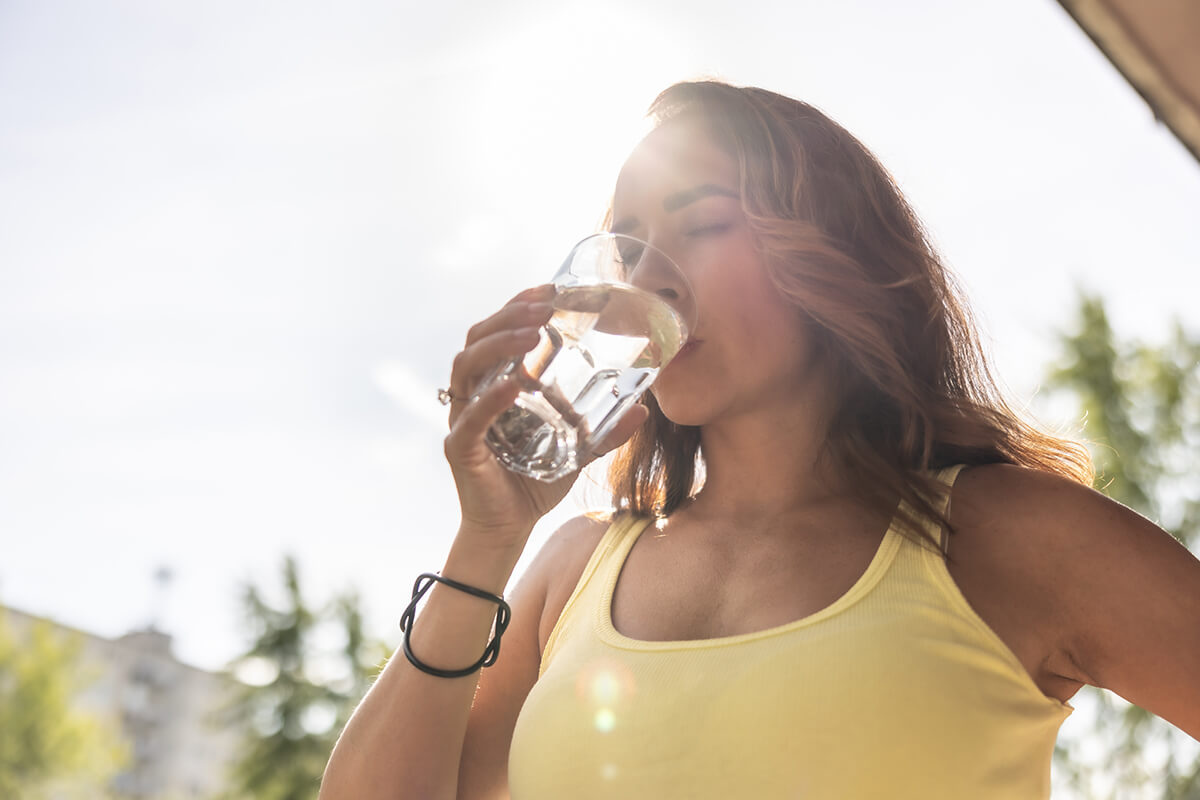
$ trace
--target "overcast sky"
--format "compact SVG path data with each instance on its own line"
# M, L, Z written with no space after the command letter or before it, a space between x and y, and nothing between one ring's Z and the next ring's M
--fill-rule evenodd
M9 0L0 3L0 602L111 637L151 620L156 567L175 571L158 620L183 660L220 668L244 646L235 595L241 582L275 582L283 553L295 553L314 601L351 586L363 594L373 631L392 639L415 574L439 568L458 521L452 484L441 454L445 412L434 397L469 326L522 288L546 281L571 243L596 228L622 158L643 130L643 109L669 82L708 75L762 86L814 102L860 137L895 174L972 296L1002 374L1018 402L1029 403L1080 286L1106 295L1121 334L1158 339L1173 314L1200 328L1200 168L1053 0L770 2L348 2ZM534 545L584 501L575 494L539 528Z

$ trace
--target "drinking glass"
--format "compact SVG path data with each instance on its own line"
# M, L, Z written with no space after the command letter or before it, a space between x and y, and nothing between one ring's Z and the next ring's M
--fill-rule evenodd
M605 233L590 236L577 243L554 278L553 316L541 330L538 344L523 356L500 367L483 386L494 380L516 380L522 388L514 404L500 415L486 433L486 441L501 462L512 471L545 481L553 481L578 469L598 441L602 439L683 346L696 321L695 299L684 273L664 252L643 241L625 234Z

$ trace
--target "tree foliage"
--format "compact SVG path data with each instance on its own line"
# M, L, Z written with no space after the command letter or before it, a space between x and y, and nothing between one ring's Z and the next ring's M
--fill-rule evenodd
M103 721L78 709L76 699L85 686L81 676L80 643L56 631L48 622L36 621L20 636L10 629L5 613L0 609L0 797L21 800L72 796L70 787L89 786L88 797L107 796L104 789L120 767L122 754L115 735Z
M1166 342L1160 345L1120 341L1113 332L1102 299L1081 294L1075 329L1062 335L1063 361L1048 374L1047 387L1074 397L1085 416L1084 432L1097 467L1096 488L1156 522L1195 552L1200 545L1200 337L1192 336L1176 321ZM1149 713L1106 692L1086 687L1074 702L1078 707L1089 706L1095 718L1086 735L1098 745L1095 759L1084 758L1089 741L1062 741L1056 754L1056 768L1067 784L1087 798L1158 798L1162 800L1195 800L1200 797L1200 759L1195 740Z
M305 599L296 562L288 556L282 566L283 603L275 607L254 585L243 588L242 605L252 644L232 667L251 681L233 712L249 732L246 748L235 770L233 795L259 800L312 800L317 796L320 779L338 732L387 656L383 644L366 636L358 595L349 591L320 608L311 607Z

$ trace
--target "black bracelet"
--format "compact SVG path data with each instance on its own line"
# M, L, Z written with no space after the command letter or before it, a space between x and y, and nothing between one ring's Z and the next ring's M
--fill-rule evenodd
M411 664L421 671L438 677L451 678L469 676L484 667L494 665L500 650L501 638L511 619L511 608L502 597L468 585L431 573L424 573L419 576L414 584L412 600L400 618L400 628L404 632L403 643L403 652ZM415 618L418 603L435 581L463 592L498 604L494 636L485 649L481 658L468 668L456 670L445 670L430 666L420 661L412 651L410 641L412 625Z

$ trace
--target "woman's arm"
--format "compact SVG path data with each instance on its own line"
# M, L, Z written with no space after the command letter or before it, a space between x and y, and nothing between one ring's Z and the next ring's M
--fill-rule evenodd
M320 793L321 800L368 800L388 798L453 798L458 796L458 773L469 716L478 716L474 724L490 730L510 730L521 702L537 676L539 654L535 645L544 589L539 576L532 573L522 580L510 599L513 614L495 666L487 668L490 691L513 699L513 705L490 703L484 709L471 711L480 673L460 678L440 678L417 670L400 651L396 653L354 713L339 738L326 769ZM460 668L476 661L486 646L497 609L494 604L436 583L411 630L412 651L425 663L445 669ZM468 531L453 546L441 574L497 594L502 592L520 552L489 552L473 544ZM493 790L476 797L505 796Z
M512 615L498 658L481 683L479 674L456 678L437 677L415 668L403 653L394 656L344 728L324 773L321 800L393 800L404 797L449 799L461 795L496 797L507 794L504 767L515 717L537 674L540 652L538 638L549 581L563 574L550 547L546 558L539 558L511 597ZM481 383L494 365L527 352L537 340L537 328L550 317L553 287L545 286L523 292L468 333L464 350L455 358L451 376L450 432L445 441L445 454L456 483L462 522L442 572L443 576L494 594L502 593L537 521L562 500L574 481L574 474L547 484L504 470L485 443L486 428L516 399L519 383L499 380L480 390ZM412 653L425 664L447 670L460 669L477 662L486 647L497 612L496 605L437 582L410 630ZM594 455L621 444L646 417L646 408L638 406L625 414ZM458 785L462 764L470 785ZM477 688L486 690L473 709Z
M988 466L971 470L977 498L985 498L992 518L1004 520L994 528L1010 540L1005 549L1021 553L1022 572L1030 590L1044 594L1058 664L1070 665L1071 678L1109 690L1159 716L1200 741L1200 561L1170 535L1140 515L1090 489L1050 474L1008 466Z
M414 669L402 652L395 655L354 714L339 739L326 771L320 798L415 797L507 798L507 758L518 714L539 673L541 657L549 633L608 524L589 517L578 517L563 525L544 545L509 598L513 614L497 662L476 675L458 679L436 678ZM470 663L480 656L495 614L495 606L460 593L433 594L443 587L436 585L425 608L412 630L412 649L423 661L446 668ZM455 547L451 552L444 575L467 574L474 550ZM480 589L487 572L504 563L502 558L481 560Z
M1131 510L1090 490L1064 490L1064 505L1050 534L1075 547L1075 557L1066 562L1060 599L1070 629L1064 643L1089 684L1105 688L1158 715L1200 741L1200 561L1173 537Z
M458 797L463 798L507 798L508 758L517 717L540 671L542 657L548 638L589 559L608 526L606 521L581 516L569 521L550 538L529 567L513 598L514 620L519 606L530 609L518 633L512 626L504 637L503 658L509 658L510 634L519 633L511 643L516 651L512 662L502 670L500 662L484 671L480 678L467 726L458 777Z

